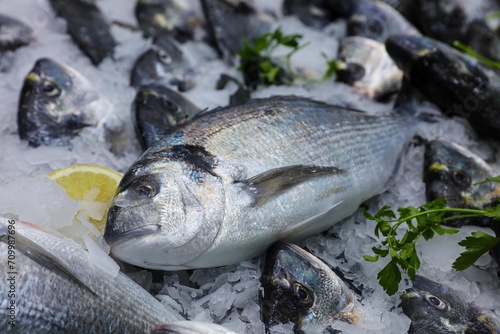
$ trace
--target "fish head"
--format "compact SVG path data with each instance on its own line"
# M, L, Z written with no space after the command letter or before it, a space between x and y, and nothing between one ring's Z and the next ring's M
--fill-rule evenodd
M145 268L173 270L189 268L189 262L204 253L213 243L219 231L224 215L224 193L221 179L214 173L215 158L199 146L177 145L164 150L155 145L145 152L143 156L126 172L112 201L109 211L104 236L111 249L111 253L120 260Z
M428 200L433 200L442 196L446 198L448 206L462 208L481 208L492 203L496 198L500 196L500 185L494 182L476 183L492 176L492 171L485 161L465 148L450 142L436 140L426 143L424 163L424 181L426 185L426 195Z
M409 333L413 334L426 333L497 333L495 321L488 315L482 312L472 304L463 300L459 292L452 289L446 286L417 275L413 283L413 287L406 290L401 296L401 306L404 312L412 321Z
M55 137L74 136L83 127L96 125L102 116L98 107L99 96L88 80L75 70L66 65L47 58L42 58L37 61L32 69L25 79L21 93L18 114L19 130L22 138L40 142L46 141L46 137ZM30 133L37 132L35 135L43 138L30 138Z
M337 320L353 323L357 322L360 317L357 308L357 302L350 291L340 279L320 260L296 245L288 244L277 244L268 250L261 280L263 295L261 299L261 312L263 320L267 327L282 323L293 322L295 331L314 332L327 327Z

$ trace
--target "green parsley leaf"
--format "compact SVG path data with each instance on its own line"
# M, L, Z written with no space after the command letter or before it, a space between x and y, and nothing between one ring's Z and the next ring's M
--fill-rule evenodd
M478 258L487 252L496 245L500 243L500 238L497 238L490 235L481 231L476 231L478 232L473 232L471 236L467 237L458 244L466 248L466 251L462 252L452 265L453 268L460 271L466 269L475 263Z

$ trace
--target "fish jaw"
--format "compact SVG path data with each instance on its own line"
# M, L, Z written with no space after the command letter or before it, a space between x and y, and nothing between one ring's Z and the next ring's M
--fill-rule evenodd
M181 159L189 159L189 153L187 148L184 152L173 153L169 150L170 158L177 161L165 161L164 153L154 154L145 161L134 165L123 177L109 211L104 237L110 246L111 253L120 260L145 268L169 270L186 269L190 267L185 264L197 258L209 248L218 234L224 215L223 189L218 178L208 173L204 173ZM212 196L201 196L208 191Z

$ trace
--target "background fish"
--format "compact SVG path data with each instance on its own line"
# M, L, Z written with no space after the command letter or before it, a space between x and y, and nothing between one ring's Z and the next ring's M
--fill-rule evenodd
M133 118L136 132L144 150L149 147L172 131L177 126L183 124L201 110L192 103L181 95L162 85L148 85L140 87L135 98L132 106Z
M0 304L0 324L4 333L143 333L150 331L157 323L183 320L180 316L170 311L146 291L121 272L116 278L103 271L90 262L82 248L71 240L55 236L20 222L10 223L5 219L0 219L0 256L3 264L8 265L8 245L15 245L15 274L9 272L5 266L0 275L0 285L4 294ZM12 297L7 297L13 274L15 283L15 326L8 325ZM14 234L9 233L8 225L15 225Z
M389 54L403 71L413 87L420 91L427 99L439 106L442 112L448 116L457 116L466 118L478 134L488 135L500 140L500 102L499 85L500 81L497 75L492 72L487 71L482 67L443 43L424 37L409 35L393 35L386 41L386 47Z
M491 168L486 162L476 155L463 147L456 144L444 141L435 140L426 143L425 149L424 170L424 181L426 185L426 198L430 201L442 196L446 198L448 207L465 208L475 208L480 209L486 206L490 206L495 204L500 196L500 184L493 182L487 182L479 184L475 183L485 180L485 178L494 176ZM455 226L460 226L466 223L472 223L489 226L491 219L485 217L483 218L456 220L450 223Z
M384 44L371 39L357 36L344 37L339 44L338 59L341 63L341 67L337 72L337 80L352 85L355 90L364 95L372 99L380 98L396 92L400 89L403 76L403 72L399 69L387 52Z
M192 9L193 1L173 0L137 0L135 8L135 15L145 38L161 35L168 33L181 43L194 38L194 31L200 20Z
M400 155L407 141L412 137L418 123L410 111L403 108L392 114L381 116L370 115L294 96L253 100L240 106L223 108L202 114L151 147L126 172L111 206L104 235L113 255L122 260L143 267L171 270L226 265L257 256L278 239L298 240L322 231L354 212L363 201L386 190L398 169Z
M336 321L343 321L353 324L358 322L361 317L360 307L353 293L339 277L323 262L308 252L293 244L276 244L268 250L261 279L261 284L263 288L263 294L261 298L261 314L267 329L277 324L290 322L294 323L294 333L320 333Z
M94 65L99 65L103 59L113 54L114 49L116 42L111 34L109 25L99 9L96 5L94 0L73 0L69 1L63 0L49 0L50 3L56 14L64 19L67 25L67 31L77 45L89 58Z
M28 45L34 38L33 34L33 30L28 26L22 22L16 19L6 15L0 14L0 53L9 51L13 51L18 48L22 46Z
M194 73L189 63L185 58L182 51L168 34L163 34L154 37L152 47L138 58L134 64L131 74L130 84L135 87L148 84L157 83L162 83L166 85L178 86L179 91L187 91L194 87L195 83L194 78Z
M17 120L18 124L18 130L20 138L28 141L30 145L35 147L40 145L65 144L71 138L78 134L81 129L88 126L95 126L102 118L104 112L100 105L103 101L90 82L75 70L68 66L47 58L42 58L37 61L31 71L26 77L20 94Z
M203 10L208 26L208 31L222 59L229 64L232 65L237 52L243 45L243 40L250 42L255 38L260 36L270 31L272 21L272 17L266 13L260 12L250 5L249 1L239 0L201 0Z
M451 289L446 286L417 275L412 288L406 290L401 296L403 312L412 320L408 334L453 334L458 333L493 334L498 333L498 329L497 325L493 319L473 304L465 301L461 296L460 292Z

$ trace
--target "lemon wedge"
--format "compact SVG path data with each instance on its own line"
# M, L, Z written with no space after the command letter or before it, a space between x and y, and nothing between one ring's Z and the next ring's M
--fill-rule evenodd
M110 200L117 190L120 181L123 175L111 169L95 165L78 164L57 170L49 174L49 178L53 179L65 190L69 197L80 201L80 207L77 215L75 218L83 223L87 220L93 225L99 234L103 233L105 226Z

